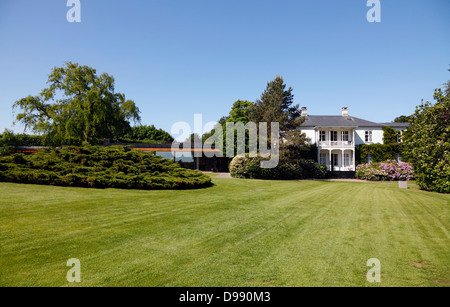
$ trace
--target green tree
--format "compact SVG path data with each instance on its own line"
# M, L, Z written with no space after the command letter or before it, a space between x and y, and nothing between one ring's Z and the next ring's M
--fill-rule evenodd
M445 90L444 91L446 96L450 96L450 80L448 81L442 85L446 86L445 87ZM450 69L447 70L450 71Z
M421 189L430 191L434 191L444 193L450 193L450 96L443 93L441 89L437 89L434 95L435 103L426 102L417 107L412 119L409 132L406 136L406 145L409 152L409 157L414 167L416 180Z
M131 131L125 134L124 138L132 140L143 141L150 141L169 142L173 142L174 140L172 136L167 132L161 129L157 129L154 125L149 126L145 125L141 125L137 126L131 127Z
M253 102L248 101L244 100L237 100L233 105L230 111L228 116L224 116L219 120L218 125L222 128L223 138L223 156L226 156L227 144L226 145L227 135L227 123L240 123L247 124L249 121L249 111L252 105L253 107ZM202 136L203 142L208 143L208 139L215 134L215 128L211 131L206 133ZM234 145L235 153L237 152L237 137L238 131L235 131ZM248 131L245 131L245 137L246 149L248 149Z
M192 142L190 143L198 142L202 142L202 137L197 133L193 133L183 142Z
M228 122L232 122L236 123L241 122L246 125L249 121L250 109L253 105L253 102L242 100L237 100L233 105L231 110L229 113L229 117L225 120Z
M140 122L139 110L133 101L126 99L124 94L115 92L114 81L113 77L105 73L97 75L96 70L87 66L82 66L76 63L67 62L64 67L54 68L48 78L49 87L44 89L38 96L29 96L16 101L13 107L22 111L16 118L17 122L24 124L25 130L30 129L35 133L44 134L57 143L62 143L72 140L88 142L104 138L117 138L121 137L130 130L130 121Z
M249 111L249 119L257 123L262 122L279 122L281 131L291 131L298 128L302 122L301 113L298 105L293 105L293 100L294 96L292 93L292 87L287 88L282 77L278 76L272 81L268 82L267 86L260 99L256 101Z
M384 127L383 128L383 143L386 144L393 144L397 143L398 138L400 135L400 133L391 127L387 126L386 126Z
M278 76L272 81L268 82L267 86L260 99L250 108L249 119L255 122L279 122L281 136L280 141L280 154L282 158L293 159L299 159L306 152L311 150L307 144L308 139L305 134L301 133L299 127L304 119L301 115L299 105L293 105L294 96L292 87L287 88L282 77Z
M413 116L411 116L413 115L409 116L402 115L394 119L394 123L409 123Z
M446 96L450 96L450 81L449 81L444 84L445 86L445 94Z

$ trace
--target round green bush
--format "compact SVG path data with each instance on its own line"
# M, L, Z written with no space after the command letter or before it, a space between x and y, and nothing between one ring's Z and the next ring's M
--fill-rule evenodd
M264 179L279 180L311 179L321 179L326 178L327 174L326 166L321 165L311 160L280 160L278 165L274 168L261 168L261 161L266 159L261 157L251 157L247 156L238 156L233 159L230 164L230 172L232 177L239 178Z

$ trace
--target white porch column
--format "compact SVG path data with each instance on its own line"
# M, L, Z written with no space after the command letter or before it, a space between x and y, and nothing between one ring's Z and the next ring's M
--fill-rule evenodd
M321 151L319 139L318 137L319 133L318 129L316 127L315 132L315 143L317 146L318 152L317 161L320 165L320 153Z
M352 142L353 140L353 171L356 171L356 145L355 132L356 134L355 129L356 131L355 127L353 130L353 134L352 138L353 136Z
M344 155L345 151L344 149L340 150L342 151L341 162L342 163L341 166L340 170L342 171L345 166L344 161Z
M333 166L332 155L332 151L333 150L329 149L329 155L330 167L330 171L333 171Z

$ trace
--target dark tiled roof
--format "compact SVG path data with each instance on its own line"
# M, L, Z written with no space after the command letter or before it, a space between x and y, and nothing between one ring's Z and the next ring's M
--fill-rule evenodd
M357 127L361 126L368 127L379 127L382 125L372 122L368 121L351 116L306 116L304 121L300 127Z
M305 117L305 121L301 125L301 127L381 127L385 126L396 127L409 127L409 123L377 123L369 121L352 116L309 116L309 115Z
M398 127L409 127L411 126L410 123L381 123L380 125L384 126L388 126L393 128Z

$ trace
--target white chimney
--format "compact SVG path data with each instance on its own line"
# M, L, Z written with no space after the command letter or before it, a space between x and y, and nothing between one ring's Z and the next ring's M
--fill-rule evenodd
M342 110L342 115L343 117L347 117L349 116L348 107L343 107Z
M307 115L307 107L302 107L301 110L301 116L306 117Z

